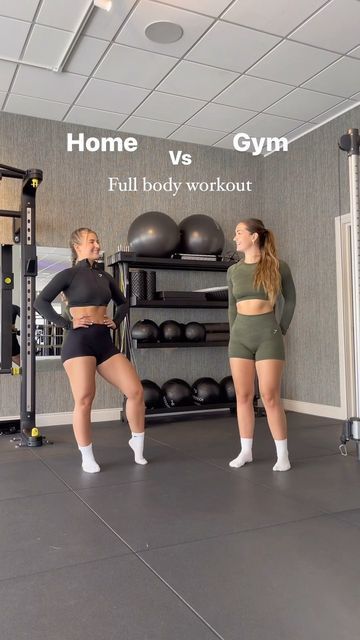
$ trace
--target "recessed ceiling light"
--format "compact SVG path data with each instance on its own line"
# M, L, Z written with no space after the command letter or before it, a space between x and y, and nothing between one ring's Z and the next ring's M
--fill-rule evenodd
M168 44L176 42L181 39L184 33L182 27L178 24L167 21L158 21L160 22L155 22L148 25L145 30L145 34L148 39L154 42L162 44Z
M112 6L112 0L94 0L94 5L99 8L100 8L109 12L111 10Z

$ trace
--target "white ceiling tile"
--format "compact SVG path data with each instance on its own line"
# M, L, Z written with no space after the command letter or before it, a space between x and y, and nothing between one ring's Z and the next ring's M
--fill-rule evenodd
M349 100L344 100L339 104L332 108L324 112L318 116L313 119L312 122L317 123L321 123L334 118L358 106L355 101Z
M21 66L18 72L12 89L14 93L37 98L38 97L49 100L71 104L76 97L83 86L87 79L83 76L67 73L56 73L51 71Z
M214 144L214 147L229 149L230 150L235 151L233 144L234 133L229 135L225 136L225 137Z
M62 29L74 32L77 28L89 6L89 0L63 0L59 1L49 0L43 0L37 19L37 23L48 26L56 27Z
M15 0L11 2L8 0L0 0L0 15L9 17L13 18L17 18L26 21L32 21L37 7L39 3L39 0Z
M213 103L206 106L190 120L187 124L191 126L213 129L220 131L229 132L233 130L256 115L256 112L236 108Z
M251 69L250 73L253 75L280 82L296 85L300 84L339 58L339 55L294 42L287 41L282 43Z
M320 73L314 78L305 83L304 87L312 89L316 91L321 91L340 96L348 97L360 90L360 60L348 58L342 58L327 69Z
M326 110L341 102L341 98L327 94L318 93L304 89L296 89L290 94L279 101L267 109L266 113L298 119L306 121L311 119Z
M189 118L206 103L202 101L180 96L176 96L159 92L153 92L147 99L137 110L134 115L141 116L158 120L163 120L167 122L182 123Z
M77 101L77 105L85 106L118 113L130 114L142 101L150 92L141 88L95 79L91 79Z
M291 39L338 52L345 53L360 43L360 33L359 29L360 19L360 2L353 0L334 0L328 4L319 12L291 35Z
M126 122L120 127L120 130L139 135L145 135L153 137L167 137L171 133L172 133L177 126L177 124L133 116L130 116Z
M66 65L66 71L86 75L90 75L96 65L108 46L109 42L100 39L84 36L79 41L69 61Z
M123 114L115 113L77 106L74 106L67 115L65 121L78 124L105 129L116 130L127 117L127 115Z
M295 139L296 138L301 137L313 130L316 125L314 124L305 124L298 127L297 127L287 134L287 137L289 142Z
M0 90L7 92L11 83L14 73L16 69L16 64L2 61L0 61Z
M222 22L217 22L203 37L200 41L189 53L186 58L193 61L211 65L222 68L235 71L244 71L253 64L280 41L280 38L270 35L258 32L242 27Z
M24 96L11 94L8 99L4 111L13 113L54 120L61 120L70 106L62 103Z
M154 88L176 63L176 58L171 57L122 45L113 44L94 76L98 78L142 87L150 89Z
M210 100L224 88L237 78L237 74L232 72L187 61L182 61L157 88L161 91L197 98L205 100Z
M30 28L30 23L20 21L0 16L0 58L13 58L18 59L20 55Z
M293 119L280 117L262 113L258 115L250 121L242 126L241 131L246 133L252 137L265 137L282 136L294 128L303 124L303 122Z
M289 4L289 0L271 0L271 5L266 5L263 0L238 0L222 17L223 20L228 20L235 23L276 34L285 36L322 5L325 0L298 0Z
M224 90L221 94L214 99L214 102L257 111L261 111L288 93L292 90L291 86L249 76L243 75L228 88Z
M69 32L63 31L44 26L35 25L27 45L23 56L23 60L35 64L53 67L57 67L73 35Z
M199 3L195 3L194 0L160 0L165 4L172 5L180 8L215 17L217 17L228 7L232 0L202 0Z
M109 12L96 8L86 26L85 31L86 35L106 40L111 41L119 29L128 14L137 1L135 0L117 0L113 2L111 11Z
M212 145L224 136L224 132L198 128L186 125L181 127L171 135L170 134L169 139L184 141L191 143L208 145Z
M351 51L350 51L348 55L349 55L356 58L360 58L360 46L358 47L357 47Z
M214 21L210 18L172 7L172 6L157 3L150 0L141 0L137 6L129 19L121 30L119 35L116 39L117 42L152 51L178 57L183 56ZM168 44L162 44L153 42L146 37L145 30L148 25L158 21L169 21L180 25L183 29L184 33L182 37L179 41Z

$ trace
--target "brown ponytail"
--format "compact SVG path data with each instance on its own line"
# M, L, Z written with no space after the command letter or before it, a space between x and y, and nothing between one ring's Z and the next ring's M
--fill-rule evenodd
M261 219L251 218L243 221L243 222L250 233L257 233L260 253L260 260L255 271L253 284L256 289L263 287L268 296L272 305L275 305L276 300L281 290L281 278L279 266L279 258L277 252L274 234L270 230L266 229Z

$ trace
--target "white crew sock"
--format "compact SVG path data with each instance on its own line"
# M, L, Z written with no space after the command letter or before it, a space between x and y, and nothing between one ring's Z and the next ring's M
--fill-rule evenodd
M143 465L147 464L147 460L143 457L144 441L144 432L138 433L132 432L132 436L129 441L129 445L134 452L134 458L136 463Z
M80 446L78 447L81 453L82 457L82 468L85 472L90 473L95 473L100 471L100 468L95 459L93 453L92 447L92 443L88 444L90 445L84 446Z
M252 450L253 438L241 438L241 451L239 455L229 463L229 466L236 468L242 467L247 463L252 462L253 459L252 454Z
M274 440L276 446L277 456L277 461L273 468L274 471L288 471L291 467L288 455L287 438L283 440Z

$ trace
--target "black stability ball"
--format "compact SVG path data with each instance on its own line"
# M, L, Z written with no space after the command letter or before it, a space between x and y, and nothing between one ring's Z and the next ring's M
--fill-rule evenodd
M225 401L232 402L236 402L236 399L235 388L232 376L226 376L220 381L220 385L222 396L224 400Z
M139 341L148 342L154 342L158 341L160 335L159 328L156 323L149 319L145 319L135 323L132 328L131 333L132 338Z
M185 334L186 340L190 341L197 342L205 341L206 336L206 332L205 327L201 323L195 322L191 322L186 325L185 330Z
M220 385L213 379L209 377L200 378L193 383L192 390L193 399L195 403L201 405L217 403L221 402L221 392Z
M141 382L144 392L144 399L145 405L147 409L152 409L159 408L164 406L162 397L162 393L160 388L157 384L150 380L144 378Z
M160 340L167 342L181 342L184 337L184 332L182 326L178 322L171 320L167 320L160 324Z
M179 225L180 235L180 252L192 254L215 255L221 254L223 249L225 240L223 231L217 222L212 217L202 214L194 214L184 219Z
M177 224L167 215L161 212L152 211L139 215L131 224L128 233L128 242L131 251L135 252L138 256L161 257L171 256L170 255L178 244L180 239L180 233Z
M162 390L163 398L165 405L170 408L171 407L192 405L193 403L191 387L188 383L181 379L174 378L169 380L162 386Z

